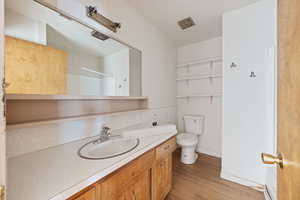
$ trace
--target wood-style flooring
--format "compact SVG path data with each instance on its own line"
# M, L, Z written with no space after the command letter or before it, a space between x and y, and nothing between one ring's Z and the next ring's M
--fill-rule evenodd
M175 150L173 157L173 182L172 189L168 196L165 200L264 200L263 193L247 187L228 181L224 180L219 177L221 168L221 160L217 158L201 154L199 154L198 160L195 164L191 165L185 165L180 162L180 150Z

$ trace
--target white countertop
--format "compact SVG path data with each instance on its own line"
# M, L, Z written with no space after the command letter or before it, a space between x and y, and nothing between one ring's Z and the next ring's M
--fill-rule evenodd
M80 158L77 153L79 148L86 143L96 138L95 137L85 139L36 152L12 158L8 160L8 200L64 200L119 168L151 149L177 134L176 125L164 125L158 127L135 130L126 130L121 134L125 137L136 137L140 138L140 143L138 147L132 151L123 155L113 158L101 160L88 160Z

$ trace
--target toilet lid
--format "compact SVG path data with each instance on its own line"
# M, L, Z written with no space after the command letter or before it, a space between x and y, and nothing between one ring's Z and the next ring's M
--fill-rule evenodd
M178 143L181 143L187 145L193 145L197 144L198 140L197 136L195 134L187 133L182 133L178 135L177 134L177 138L176 136Z

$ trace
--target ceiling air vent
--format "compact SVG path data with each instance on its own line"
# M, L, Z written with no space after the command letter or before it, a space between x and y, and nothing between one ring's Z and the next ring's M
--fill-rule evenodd
M191 27L195 25L195 23L191 17L187 17L189 18L186 18L182 20L178 21L178 24L182 30L184 30Z

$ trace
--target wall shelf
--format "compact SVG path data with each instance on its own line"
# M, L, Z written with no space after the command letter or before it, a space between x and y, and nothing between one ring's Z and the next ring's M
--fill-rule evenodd
M222 94L193 94L189 95L177 96L177 99L186 99L188 103L190 99L191 98L209 98L210 102L211 105L212 103L214 98L218 97L222 97Z
M149 97L141 96L138 97L134 96L103 96L83 95L48 95L30 94L5 94L6 100L47 100L60 101L71 100L147 100L148 98Z
M110 112L98 114L87 115L83 116L71 117L62 118L58 119L42 120L33 121L21 123L9 124L5 127L10 130L15 129L23 128L28 127L40 125L44 125L54 123L61 123L79 120L83 120L94 119L98 117L107 116L112 116L119 115L125 113L145 112L149 110L147 109L135 109L137 110L132 110L116 112Z
M207 79L216 78L220 78L223 76L219 74L207 74L205 75L191 76L179 77L175 80L178 81L183 81L196 80Z
M207 58L194 61L185 63L177 64L177 68L183 68L193 66L199 64L207 63L212 62L210 63L216 62L220 62L222 61L222 57L209 57L211 58Z
M97 115L101 115L121 112L125 112L139 110L143 110L148 108L148 101L147 97L109 97L87 96L58 95L57 95L6 95L6 107L7 113L6 118L7 124L18 124L54 120L60 120L72 118L78 118Z
M105 73L93 70L86 67L81 67L81 72L82 70L85 74L79 74L82 75L86 75L95 77L93 76L95 76L101 79L104 78L109 78L113 77L113 74L109 73Z
M220 97L223 95L221 94L193 94L189 95L177 96L178 99L183 98L192 98L207 97Z

